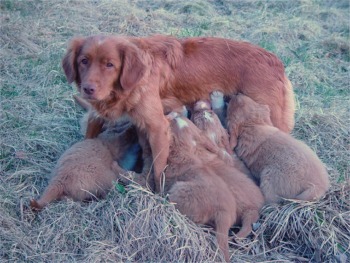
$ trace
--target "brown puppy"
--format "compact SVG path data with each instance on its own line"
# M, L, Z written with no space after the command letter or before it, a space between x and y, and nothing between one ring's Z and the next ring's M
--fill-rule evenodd
M168 124L162 110L172 110L182 108L183 104L190 104L200 99L208 99L209 93L215 90L221 91L226 95L232 95L241 92L249 96L258 102L266 104L271 108L271 118L275 126L286 132L290 132L294 125L294 103L292 86L285 74L283 64L276 56L261 48L248 43L218 38L196 38L178 39L168 36L154 36L145 38L104 36L94 36L85 38L77 38L72 41L63 60L63 68L69 82L76 82L79 91L84 98L88 99L101 117L91 120L87 130L86 137L91 138L98 135L103 124L101 118L115 120L125 113L129 115L137 126L146 133L151 147L154 164L156 190L159 190L160 177L166 165L169 152L169 141Z
M229 142L229 136L227 131L222 125L216 113L212 110L210 108L213 103L212 94L211 97L211 104L207 101L199 101L195 103L193 111L191 118L192 122L214 143L226 154L224 161L229 164L232 164L237 169L245 174L249 176L249 178L253 178L250 172L241 160L237 156L231 148ZM224 105L223 96L220 96L219 92L215 92L215 96L216 110L222 113L224 112ZM222 106L218 107L219 103Z
M137 137L135 129L131 128L121 134L117 134L113 132L106 131L97 138L84 140L75 144L65 152L59 159L53 171L53 176L48 186L39 200L34 199L29 202L32 209L40 210L52 201L64 198L70 198L76 201L86 201L105 196L113 185L113 181L117 180L118 176L113 169L113 163L116 159L126 169L132 169L136 162L137 156L137 152L132 149L133 145L137 142Z
M241 224L243 228L235 235L239 238L244 238L250 233L252 229L251 225L259 219L259 211L263 204L263 197L258 187L246 176L231 166L226 165L224 161L218 158L208 140L194 124L187 119L182 117L175 117L170 124L172 134L173 134L170 146L170 153L168 161L169 165L165 173L165 185L171 188L164 191L169 193L170 201L176 203L176 207L184 214L197 223L212 225L215 229L219 246L224 253L226 261L229 261L228 248L228 232L230 227L235 224Z
M211 105L209 101L200 100L194 104L194 108L191 117L191 121L209 138L222 149L224 149L228 154L233 154L233 151L230 146L228 133L226 129L224 129L218 117L211 108Z
M260 182L260 187L265 196L266 202L271 203L278 202L283 198L287 198L311 201L318 199L326 192L329 187L329 181L328 174L323 164L312 150L306 145L300 141L272 126L270 116L269 107L257 103L243 94L239 94L231 99L228 106L228 128L230 135L230 142L232 149L235 148L236 153L244 162L251 172Z

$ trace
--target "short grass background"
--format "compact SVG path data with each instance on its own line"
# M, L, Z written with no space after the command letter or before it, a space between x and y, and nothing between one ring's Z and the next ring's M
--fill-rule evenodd
M106 200L87 204L67 202L54 203L36 216L25 209L29 199L40 195L47 184L51 170L64 150L83 137L79 131L79 120L83 114L72 98L75 88L68 85L60 65L68 41L73 37L100 33L145 36L152 34L171 34L179 37L198 36L216 36L248 41L257 44L278 55L285 64L287 74L293 84L297 101L296 124L293 135L307 143L327 166L332 182L331 190L322 201L311 203L286 202L282 205L264 207L256 231L241 246L231 245L231 262L350 262L349 127L350 123L349 98L350 42L349 37L350 9L348 0L298 0L250 1L196 0L192 1L170 0L89 0L83 1L61 0L0 0L0 69L1 73L0 108L0 262L99 262L122 261L157 262L184 261L188 262L219 261L223 259L216 247L215 239L208 229L195 225L181 215L161 197L135 186L128 188L126 192L114 189Z

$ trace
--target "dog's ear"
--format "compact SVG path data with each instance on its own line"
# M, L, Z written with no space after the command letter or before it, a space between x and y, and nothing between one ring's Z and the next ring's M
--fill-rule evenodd
M141 53L135 45L131 44L125 44L120 47L120 50L122 58L122 71L120 77L120 83L123 89L128 90L133 89L135 85L139 82L145 73L146 67L141 57Z
M77 83L80 81L78 76L76 58L85 40L84 38L74 38L70 43L68 47L67 51L62 61L62 66L64 70L67 79L69 83L71 83L75 81Z

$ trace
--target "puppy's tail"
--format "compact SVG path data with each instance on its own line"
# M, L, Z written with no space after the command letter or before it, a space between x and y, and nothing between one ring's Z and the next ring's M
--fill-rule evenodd
M45 206L53 201L58 200L63 196L63 187L58 182L54 182L54 183L49 185L45 190L44 194L42 196L39 200L32 199L30 202L30 206L32 210L34 210L38 211L44 208Z

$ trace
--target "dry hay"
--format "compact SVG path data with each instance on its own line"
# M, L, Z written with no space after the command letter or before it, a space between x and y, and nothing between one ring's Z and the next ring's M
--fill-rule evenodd
M155 195L136 185L131 185L126 188L116 183L116 188L109 194L106 200L84 204L69 202L60 202L51 204L40 213L34 214L15 202L6 203L2 202L0 209L6 213L0 213L0 240L0 255L3 260L32 262L53 261L57 262L78 261L90 262L103 261L173 262L184 261L188 262L219 261L223 259L217 248L215 237L208 229L197 226L191 222L162 197ZM350 243L350 198L349 185L334 186L320 202L300 202L288 200L282 205L264 206L260 219L255 226L255 232L247 239L241 241L239 245L231 243L231 262L259 262L275 260L279 261L316 262L345 262L349 259ZM10 205L18 212L10 214L5 207Z

